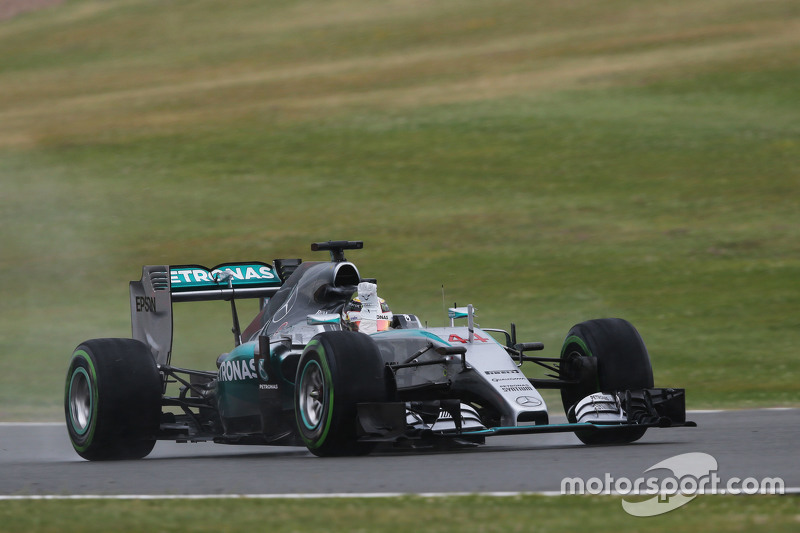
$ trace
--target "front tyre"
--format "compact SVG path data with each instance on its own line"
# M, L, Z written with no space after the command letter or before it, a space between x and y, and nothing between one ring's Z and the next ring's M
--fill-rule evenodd
M562 347L561 356L561 368L578 368L579 359L586 357L594 358L592 367L596 368L592 376L585 375L581 376L581 383L577 387L562 388L561 392L563 405L566 413L578 401L595 392L604 392L647 389L654 385L652 369L648 353L644 343L638 332L630 322L619 318L607 318L587 321L576 325L569 331ZM626 427L618 430L606 430L591 432L577 432L578 439L587 444L618 444L634 442L644 435L646 428L634 427Z
M66 378L65 389L65 414L67 428L73 447L80 456L88 460L142 459L152 451L160 422L162 383L161 377L148 347L139 341L132 339L93 339L80 344L73 353Z
M319 334L310 341L300 359L296 376L294 402L297 430L308 449L317 456L361 455L369 452L373 446L369 443L357 442L357 404L363 402L379 402L387 400L388 394L384 365L379 349L373 340L363 333L344 331L333 331Z

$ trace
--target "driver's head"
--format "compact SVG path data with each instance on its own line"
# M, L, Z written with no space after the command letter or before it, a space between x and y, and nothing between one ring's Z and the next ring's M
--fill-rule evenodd
M393 316L389 307L383 299L377 296L377 284L369 282L360 282L358 288L356 296L346 304L344 311L345 319L358 331L365 333L372 333L389 329Z

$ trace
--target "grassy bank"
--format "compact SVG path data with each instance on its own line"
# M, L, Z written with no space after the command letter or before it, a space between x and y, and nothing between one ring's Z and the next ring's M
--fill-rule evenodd
M190 500L144 501L120 501L98 500L33 502L28 501L0 502L0 516L8 533L77 530L88 532L107 531L109 523L114 523L118 531L156 530L161 531L248 531L266 528L277 533L314 530L323 531L361 531L402 532L421 527L430 532L473 531L489 532L544 531L561 531L580 527L599 532L634 531L668 532L681 531L726 532L765 529L776 532L797 530L800 517L797 513L797 498L792 496L737 497L733 496L701 496L683 507L655 517L637 518L624 513L618 497L547 497L543 496L497 497L470 496L441 498L408 497L391 499L248 500L244 499L204 500L202 505Z

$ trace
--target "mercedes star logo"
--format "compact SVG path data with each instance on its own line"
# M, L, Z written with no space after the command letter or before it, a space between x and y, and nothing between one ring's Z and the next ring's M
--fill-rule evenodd
M538 398L530 396L521 396L516 398L516 402L520 405L524 407L536 407L541 405L542 401Z

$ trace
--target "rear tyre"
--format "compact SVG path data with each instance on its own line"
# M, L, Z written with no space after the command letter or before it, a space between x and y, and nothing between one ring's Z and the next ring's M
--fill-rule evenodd
M66 378L65 391L65 416L69 437L76 452L85 459L94 461L100 460L140 459L148 455L155 445L155 436L159 428L161 409L162 379L149 349L145 344L133 339L91 339L79 345L73 353Z
M587 321L577 324L569 331L562 347L561 356L562 369L579 367L580 358L587 357L594 358L596 369L593 376L582 376L580 385L572 388L562 388L561 393L565 412L569 412L570 407L583 398L596 392L639 390L653 387L653 373L648 353L644 343L635 327L627 320L616 318L608 318ZM579 439L586 444L618 444L634 442L644 435L646 428L626 427L615 431L575 432Z
M308 344L300 359L296 376L294 401L297 429L308 450L318 456L364 455L373 449L374 444L357 442L357 404L361 402L379 402L388 400L388 389L383 362L379 349L373 340L363 333L344 331L333 331L319 334Z

